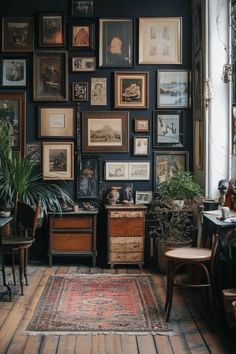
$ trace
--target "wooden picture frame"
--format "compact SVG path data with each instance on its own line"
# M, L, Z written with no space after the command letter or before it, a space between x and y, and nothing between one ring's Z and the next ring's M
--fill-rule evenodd
M42 151L43 167L42 165L43 180L74 180L74 142L42 142Z
M90 91L91 89L90 98L90 105L93 106L106 106L107 104L107 78L96 77L95 79L94 76L91 80Z
M117 111L107 111L103 112L82 112L82 125L83 129L82 134L82 152L102 152L106 153L121 152L129 152L129 112L125 111L121 112Z
M114 91L115 99L115 108L136 109L143 109L148 108L149 104L149 72L115 72L115 93Z
M153 116L153 148L164 147L184 147L184 110L166 110L162 111L158 110L159 111L154 111Z
M139 17L139 64L182 64L182 17Z
M146 137L140 136L134 136L133 139L133 155L136 156L148 156L150 153L150 138L145 136Z
M29 52L33 51L34 45L34 22L33 17L3 17L2 20L2 52Z
M75 0L71 0L71 17L82 18L87 17L85 18L93 17L94 15L94 1Z
M188 171L189 167L189 152L187 151L155 151L154 154L154 186L156 190L160 182L162 182L166 180L170 177L175 173L181 170L184 171Z
M133 19L99 19L99 67L133 67Z
M135 203L138 204L151 204L153 196L153 192L151 191L136 191L135 194Z
M96 70L96 57L72 57L72 72L92 72Z
M88 86L88 82L72 82L72 101L83 102L88 101L89 97Z
M46 137L59 138L59 137L70 138L75 138L75 107L64 106L54 107L38 106L38 120L39 124L38 129L38 138Z
M80 199L84 198L88 199L93 198L98 198L99 194L99 168L100 170L99 162L99 158L98 158L94 156L81 156L80 164L78 173L77 178L77 198Z
M39 46L42 47L64 47L65 45L65 20L64 13L53 13L47 12L49 13L40 13L39 16Z
M150 132L150 119L145 117L135 117L134 126L134 131L139 133L146 133Z
M179 70L172 69L167 70L163 69L157 71L157 108L190 108L190 74L189 70L183 70L185 69Z
M71 49L82 50L90 50L94 49L94 26L92 23L88 23L78 22L80 23L72 24L71 27Z
M11 137L9 137L12 142L12 147L13 151L19 152L20 156L23 157L25 152L25 138L26 104L26 92L14 92L4 93L0 92L0 121L2 122L6 121L6 123L11 125Z
M39 51L34 53L34 58L33 97L33 101L68 101L68 89L67 64L68 60L66 51L61 51Z
M25 58L21 58L13 57L11 58L3 58L2 61L2 87L18 87L16 88L26 87L27 83L27 59Z

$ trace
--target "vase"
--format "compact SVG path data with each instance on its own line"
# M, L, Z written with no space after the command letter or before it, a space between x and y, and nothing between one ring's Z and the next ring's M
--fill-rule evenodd
M121 187L111 187L111 189L108 194L107 197L107 201L109 205L114 205L119 202L120 198L120 194L119 189L120 191Z

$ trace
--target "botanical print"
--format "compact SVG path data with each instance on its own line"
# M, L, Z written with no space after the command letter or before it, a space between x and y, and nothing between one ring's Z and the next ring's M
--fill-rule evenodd
M93 105L107 105L107 79L105 78L91 78L91 93L90 104Z
M164 143L175 144L180 142L179 135L179 115L177 114L169 114L161 115L163 114L158 114L157 119L158 119L157 126L157 137L158 143Z
M98 145L105 146L122 146L122 120L118 119L112 119L112 118L108 120L98 119L92 119L92 118L88 120L88 145L91 146L100 146Z

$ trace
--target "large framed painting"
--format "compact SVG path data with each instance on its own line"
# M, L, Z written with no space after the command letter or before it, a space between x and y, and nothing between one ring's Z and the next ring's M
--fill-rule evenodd
M105 152L109 153L118 152L129 152L129 112L125 111L121 112L117 111L110 111L100 112L82 112L82 152Z
M68 101L68 80L67 75L68 71L67 66L68 60L66 51L60 51L39 51L34 53L34 68L33 97L34 101Z
M25 150L25 124L26 116L25 118L26 110L26 96L25 92L14 92L4 93L0 92L0 122L2 123L6 122L6 124L10 126L10 134L9 138L11 142L12 149L19 152L21 156L24 156Z
M99 19L99 66L106 67L132 67L133 63L133 19Z
M187 171L189 168L189 155L188 151L155 151L154 154L154 184L155 190L158 186L158 184L166 180L177 172L180 171Z
M62 13L42 13L40 14L39 15L39 46L42 47L63 47L65 44L65 23L64 14Z
M163 111L154 111L153 118L153 148L164 147L184 147L184 110L165 110Z
M99 192L99 160L97 157L93 156L81 156L78 174L77 177L77 198L81 199L82 198L98 198Z
M149 104L149 72L115 72L115 108L136 109L143 109L148 108Z
M29 52L33 51L34 43L34 21L32 17L4 17L2 20L2 52Z
M139 64L182 64L182 17L140 17L139 20Z
M157 108L190 108L190 72L187 70L157 70Z

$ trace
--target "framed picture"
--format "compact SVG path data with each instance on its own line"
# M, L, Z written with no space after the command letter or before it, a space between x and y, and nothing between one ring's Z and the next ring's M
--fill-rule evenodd
M26 96L25 92L20 92L10 93L0 93L0 122L7 122L7 124L10 124L10 134L9 139L11 140L11 144L14 151L18 151L22 157L24 156L25 150L25 123L26 117L25 119L26 109Z
M149 84L149 72L115 72L115 108L128 108L141 109L148 108L149 103L148 100L149 94L148 90Z
M82 133L82 152L106 152L110 153L117 152L129 152L129 112L125 111L121 112L117 111L107 111L103 112L82 112L82 125L83 129Z
M81 102L86 101L88 101L88 96L89 98L88 91L88 82L73 82L72 85L72 100L75 101Z
M91 87L90 104L93 105L99 106L103 106L107 105L107 79L105 78L91 78Z
M42 13L40 14L39 15L39 46L42 47L63 47L65 44L65 23L64 14L62 13Z
M115 162L107 162L106 160L105 165L105 179L108 180L127 180L129 179L129 175L128 162L123 162L119 161Z
M136 162L130 162L129 165L129 180L150 180L150 161L145 162L143 161L140 161Z
M151 204L153 196L153 195L152 191L136 191L135 196L135 203L138 204Z
M67 101L68 97L68 93L67 64L67 51L41 51L34 53L34 68L33 97L34 101Z
M71 16L74 17L83 17L81 18L88 17L93 17L94 15L94 1L73 0L71 0L71 1Z
M87 50L94 49L94 31L93 24L89 24L77 23L79 24L75 24L71 25L71 49L77 49Z
M203 65L202 50L199 50L193 60L193 116L195 120L203 120L203 98L202 100L203 94Z
M26 147L26 156L29 160L32 163L36 164L40 164L41 162L41 145L39 144L27 144Z
M190 72L187 70L157 70L157 108L190 108Z
M139 64L182 64L182 17L140 17L139 20Z
M73 142L43 142L42 145L43 170L43 180L74 180L74 149Z
M33 18L29 17L6 17L2 19L2 51L13 52L28 52L33 51L34 43L33 44L34 38L34 23Z
M145 132L150 132L150 120L148 118L142 117L136 117L135 120L135 124L134 128L135 132L142 132L147 133Z
M172 147L184 147L184 111L180 110L174 111L154 111L153 122L153 148L157 148L161 146Z
M99 19L99 66L106 67L132 67L133 63L133 19Z
M193 12L193 35L192 42L193 54L194 56L201 47L201 35L202 37L201 28L201 6L199 5L197 5Z
M75 108L66 106L67 107L45 107L39 106L38 109L39 127L38 131L39 131L38 137L62 137L71 138L75 137Z
M94 57L72 57L72 72L92 72L96 70L96 58Z
M99 194L99 159L95 157L89 156L83 157L82 155L80 163L80 166L77 178L77 198L97 198Z
M140 137L136 136L134 137L133 138L133 155L138 156L148 156L150 152L150 141L149 137Z
M5 87L25 87L27 82L27 63L26 59L18 58L3 58L2 61L2 86Z
M179 171L187 171L189 168L189 153L186 151L155 151L154 154L154 178L155 190L158 186L158 184L166 180L174 174Z

